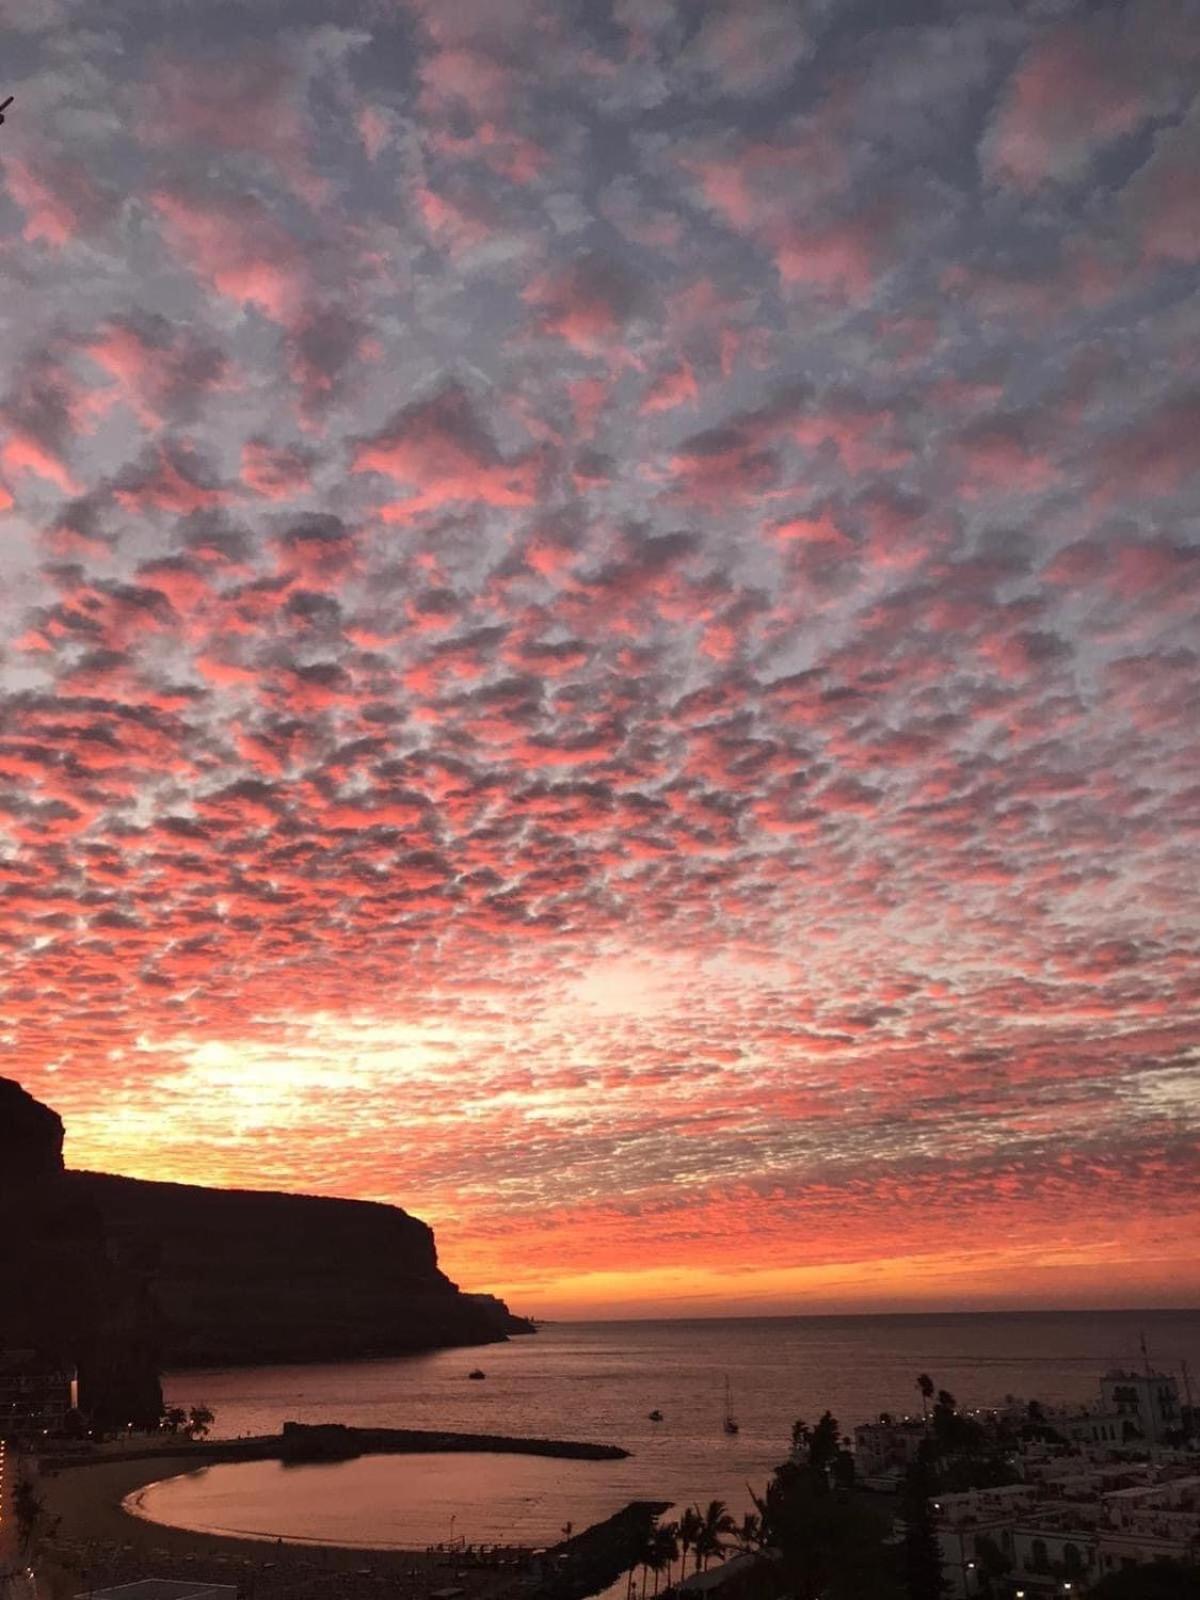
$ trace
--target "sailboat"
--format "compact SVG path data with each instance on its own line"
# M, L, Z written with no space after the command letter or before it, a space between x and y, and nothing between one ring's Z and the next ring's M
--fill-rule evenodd
M725 1411L723 1425L724 1432L728 1435L736 1435L739 1431L739 1426L733 1415L731 1402L730 1387L727 1375L725 1381Z

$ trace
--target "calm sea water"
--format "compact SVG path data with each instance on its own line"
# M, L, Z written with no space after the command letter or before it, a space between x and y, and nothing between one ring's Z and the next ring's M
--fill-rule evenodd
M991 1314L558 1324L500 1346L365 1363L169 1374L164 1386L170 1403L210 1405L220 1435L273 1432L287 1419L573 1438L618 1443L633 1452L626 1461L590 1463L519 1457L371 1457L348 1463L291 1467L270 1463L222 1464L141 1491L139 1510L176 1526L354 1544L417 1547L455 1537L476 1541L549 1542L569 1520L579 1529L638 1497L688 1503L722 1497L739 1514L787 1450L792 1420L832 1409L845 1430L883 1410L919 1409L915 1377L926 1370L965 1405L988 1406L1011 1394L1048 1401L1091 1402L1106 1367L1138 1364L1143 1334L1155 1366L1176 1372L1185 1359L1200 1378L1200 1311ZM727 1376L740 1431L731 1438L721 1429ZM466 1378L476 1364L487 1372L484 1383ZM647 1420L656 1407L665 1414L661 1424Z

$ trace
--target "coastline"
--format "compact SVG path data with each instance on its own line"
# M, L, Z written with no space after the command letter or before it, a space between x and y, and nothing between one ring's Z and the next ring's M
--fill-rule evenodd
M94 1587L114 1586L145 1576L198 1579L237 1585L241 1593L265 1600L303 1593L308 1584L320 1582L323 1595L356 1596L365 1585L385 1576L408 1600L421 1600L450 1583L464 1591L464 1600L481 1600L498 1588L496 1571L452 1569L444 1553L352 1547L202 1533L148 1521L124 1510L124 1499L158 1481L204 1465L182 1454L107 1461L38 1478L50 1521L59 1520L52 1539L44 1544L38 1564L39 1582L48 1592L48 1600L67 1600Z
M309 1582L322 1584L321 1593L351 1598L385 1577L406 1600L422 1600L447 1585L462 1591L465 1600L497 1596L516 1583L516 1551L500 1565L474 1565L465 1553L427 1548L328 1544L318 1541L208 1532L167 1526L127 1510L125 1502L154 1484L225 1461L286 1459L284 1434L254 1439L161 1443L105 1455L41 1458L36 1480L54 1536L43 1543L38 1570L50 1600L66 1600L87 1590L145 1576L194 1577L240 1584L242 1592L265 1600L300 1593ZM362 1454L416 1454L449 1450L487 1454L515 1453L576 1459L616 1459L629 1453L616 1447L566 1441L394 1430L347 1430Z

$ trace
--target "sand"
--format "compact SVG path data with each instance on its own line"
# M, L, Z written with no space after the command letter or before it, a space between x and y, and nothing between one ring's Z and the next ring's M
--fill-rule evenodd
M55 1531L42 1545L38 1563L39 1581L49 1600L65 1600L89 1589L145 1577L196 1577L238 1585L243 1595L259 1600L312 1595L323 1600L357 1600L357 1596L397 1596L421 1600L439 1589L453 1587L465 1591L465 1600L489 1600L514 1585L515 1569L473 1568L454 1556L392 1550L380 1551L302 1543L233 1538L168 1527L130 1515L121 1508L125 1497L140 1487L197 1467L197 1458L182 1451L176 1455L73 1466L39 1476L38 1486Z

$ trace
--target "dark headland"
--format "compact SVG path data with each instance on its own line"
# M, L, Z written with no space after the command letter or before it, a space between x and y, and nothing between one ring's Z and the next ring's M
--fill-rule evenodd
M33 1349L49 1361L79 1369L81 1401L99 1426L156 1425L162 1406L157 1374L168 1367L350 1360L488 1343L534 1330L496 1298L465 1293L440 1270L432 1229L400 1208L367 1202L267 1192L217 1190L64 1169L62 1119L12 1080L0 1078L0 1279L27 1287L21 1298L5 1296L0 1304L0 1347Z

